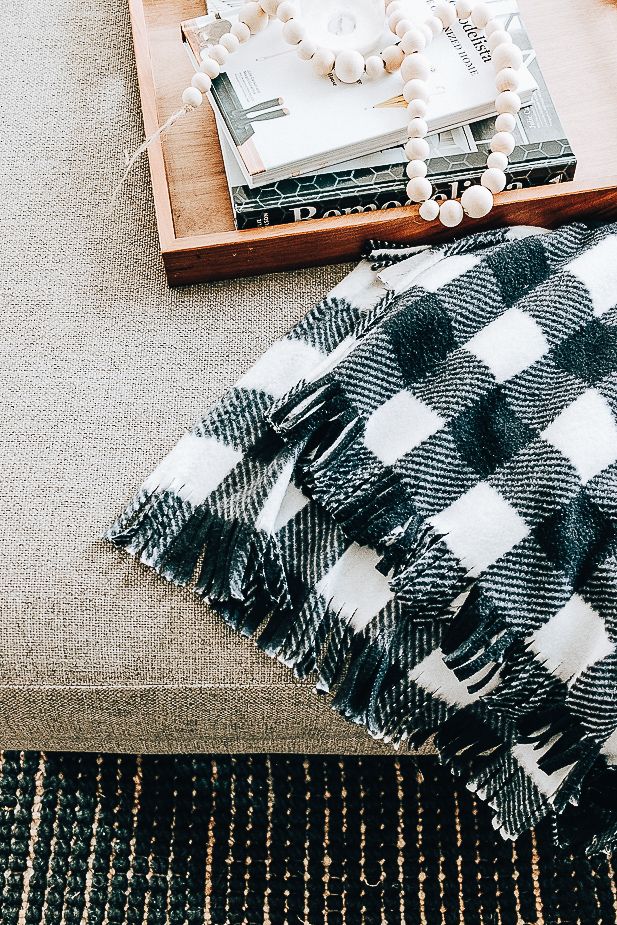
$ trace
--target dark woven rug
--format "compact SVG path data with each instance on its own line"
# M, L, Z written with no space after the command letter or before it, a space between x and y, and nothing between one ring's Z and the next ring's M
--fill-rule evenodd
M602 925L617 922L617 889L613 865L604 857L591 862L554 851L551 830L543 826L513 845L494 835L487 810L431 760L410 758L232 757L130 757L4 752L0 780L0 877L2 925L143 925L268 925L399 925L519 925L523 923Z

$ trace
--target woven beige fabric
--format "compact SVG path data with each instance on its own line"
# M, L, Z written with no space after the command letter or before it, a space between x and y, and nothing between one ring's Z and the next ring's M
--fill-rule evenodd
M28 1L0 6L2 36L0 164L0 272L3 324L0 373L0 743L1 747L135 751L284 751L363 752L383 748L331 712L327 701L229 630L189 593L171 587L95 540L181 433L257 356L346 272L339 267L174 290L167 289L158 253L147 169L142 163L129 180L110 220L101 208L122 168L122 151L137 146L142 133L126 0L57 0L51 5Z

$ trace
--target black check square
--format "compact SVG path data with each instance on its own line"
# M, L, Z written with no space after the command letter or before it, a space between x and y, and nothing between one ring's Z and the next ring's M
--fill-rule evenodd
M506 306L511 306L532 289L544 281L549 274L550 268L542 241L537 237L530 237L517 243L516 250L516 260L511 259L514 251L510 245L505 245L487 258L487 262L493 271L500 285L503 300Z
M422 379L457 346L449 316L436 295L427 294L405 310L397 312L385 322L384 328L390 340L392 354L396 357L403 377L408 386Z
M535 538L547 556L567 577L574 589L582 587L591 577L598 563L606 553L608 545L616 539L617 533L612 523L589 496L583 488L569 503L537 527L535 533Z
M572 334L554 348L552 358L555 365L590 385L594 385L617 369L617 331L594 318L589 321L585 326Z
M481 479L488 477L501 465L513 456L536 436L535 431L516 416L511 409L501 389L497 388L486 395L456 418L450 425L454 441L461 456L468 466L476 472Z

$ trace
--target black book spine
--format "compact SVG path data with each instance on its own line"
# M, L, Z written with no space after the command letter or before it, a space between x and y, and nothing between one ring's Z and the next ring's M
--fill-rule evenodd
M384 187L368 186L346 194L320 199L289 203L266 208L255 206L235 210L236 227L241 230L298 222L304 220L381 210L410 204L405 192L406 176L401 181ZM564 159L533 165L522 163L512 168L508 175L508 190L532 187L568 181L574 178L576 159L572 156ZM482 171L463 176L431 178L436 198L459 197L467 186L479 181Z

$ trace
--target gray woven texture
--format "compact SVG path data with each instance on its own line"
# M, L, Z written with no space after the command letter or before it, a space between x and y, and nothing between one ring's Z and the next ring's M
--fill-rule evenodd
M127 9L124 0L56 0L51 4L9 2L0 8L3 53L0 59L0 170L0 286L3 314L0 375L0 743L2 747L123 751L258 751L361 752L383 749L332 712L327 701L233 633L188 592L175 590L97 540L141 481L189 425L277 337L344 274L338 267L168 290L159 258L147 168L142 163L131 177L111 218L105 215L103 204L122 168L122 151L138 146L142 131Z

